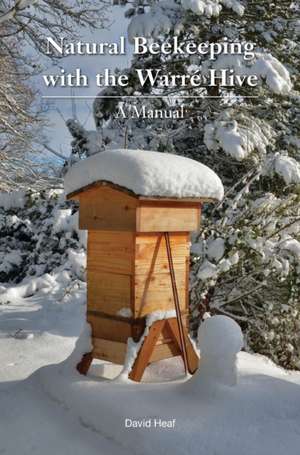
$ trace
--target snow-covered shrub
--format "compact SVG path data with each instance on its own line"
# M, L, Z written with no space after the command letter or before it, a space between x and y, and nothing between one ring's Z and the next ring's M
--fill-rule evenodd
M204 135L204 142L208 149L212 151L223 150L226 154L239 161L243 160L250 157L259 162L266 153L267 147L271 145L274 140L275 132L267 122L253 118L242 113L238 114L231 109L223 112L219 116L214 122L206 124ZM256 157L254 154L256 151Z
M0 209L0 283L20 283L24 278L35 277L50 274L59 267L69 269L74 278L84 280L86 233L78 230L78 220L77 207L71 202L66 202L62 190L53 190L42 192L34 192L28 191L24 196L23 207L18 204L11 204ZM13 193L10 199L13 200Z
M299 368L300 355L299 348L299 340L296 334L299 323L300 302L299 297L300 269L299 265L300 251L299 233L300 223L300 200L298 194L276 195L268 192L263 196L257 190L260 182L253 178L251 186L247 186L232 199L228 199L221 217L212 224L209 219L204 219L204 228L193 247L193 263L191 279L191 295L193 319L197 330L197 322L206 311L230 315L238 321L244 329L248 349L268 355L275 361L286 367Z

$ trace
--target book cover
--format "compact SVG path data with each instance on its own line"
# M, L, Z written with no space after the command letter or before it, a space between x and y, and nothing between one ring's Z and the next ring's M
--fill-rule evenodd
M143 455L269 455L296 454L300 443L300 304L299 300L300 246L299 66L300 5L298 1L202 0L113 0L0 0L0 455L130 454Z

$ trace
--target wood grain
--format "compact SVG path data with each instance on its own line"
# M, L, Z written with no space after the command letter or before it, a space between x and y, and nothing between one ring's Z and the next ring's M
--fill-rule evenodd
M99 338L114 341L122 342L126 344L128 339L132 334L132 326L130 322L126 322L107 318L88 313L87 316L87 321L91 324L93 336L96 338Z
M100 186L80 195L79 228L82 229L96 230L117 231L135 231L136 227L136 209L138 205L138 200L124 192L119 191L106 186Z
M116 231L117 232L110 231L90 230L88 234L88 249L87 266L89 271L104 271L109 273L124 274L132 274L134 269L134 243L135 241L134 234L130 232Z
M98 359L107 360L119 364L124 364L126 353L127 345L123 343L119 342L101 339L92 337L93 351L93 357Z
M200 218L201 212L199 204L195 205L184 203L179 205L177 204L173 206L169 203L158 202L152 205L145 205L141 203L137 210L137 219L136 228L137 232L170 232L195 231L199 229L200 225Z
M141 317L155 311L159 311L174 310L174 300L170 277L168 273L152 275L149 285L146 298L143 299L144 294L143 290L147 281L147 275L135 275L135 292L134 313L135 317ZM187 306L185 284L186 278L185 273L181 274L177 273L177 284L180 303L180 307L183 311ZM141 304L143 301L143 307Z
M113 315L117 315L118 311L123 308L127 308L131 309L132 294L131 285L131 277L128 275L107 273L105 272L93 271L88 270L87 281L87 287L88 309L101 311Z
M135 274L145 274L149 272L150 268L151 259L153 255L159 234L152 233L154 234L140 234L136 235L135 260ZM171 245L174 265L177 270L185 271L186 265L186 259L189 258L190 246L190 238L189 233L172 233L171 240ZM169 273L169 268L165 240L166 239L162 238L160 244L153 271L154 274L163 273Z
M157 321L152 325L146 338L145 338L138 355L135 361L131 371L129 375L129 378L135 381L140 381L144 372L144 371L148 364L153 351L160 334L165 323L162 319L161 321Z
M156 344L156 345L149 360L149 364L150 363L165 359L180 355L180 351L178 348L177 344L175 344L172 340L171 342L160 344Z

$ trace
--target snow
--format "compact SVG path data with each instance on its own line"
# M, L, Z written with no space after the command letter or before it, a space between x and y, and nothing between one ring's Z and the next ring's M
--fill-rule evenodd
M49 274L47 273L39 277L28 277L24 279L21 283L15 286L9 286L8 288L0 287L0 304L9 304L15 301L29 297L34 295L39 292L45 293L52 292L61 289L62 286L65 286L70 283L71 277L67 270L62 271L58 271L55 273Z
M206 357L210 357L215 358L216 362L221 361L221 357L230 357L235 356L243 348L243 336L239 325L232 319L226 316L218 315L206 319L199 328L198 333L198 342L200 349L201 358Z
M149 151L120 149L102 152L74 164L65 176L65 191L67 195L85 186L101 180L112 182L133 191L137 195L158 197L195 198L208 198L221 200L224 193L223 186L218 176L208 167L191 159L171 154Z
M243 16L245 8L240 1L236 0L182 0L181 3L184 9L193 11L196 15L204 15L209 18L219 16L222 10L222 5L229 9L231 9L240 16Z
M152 4L150 10L143 14L134 15L128 27L128 33L129 41L133 42L135 37L143 37L149 39L154 39L170 32L173 26L175 34L180 30L182 23L178 19L180 16L180 11L190 10L197 15L202 15L209 18L219 16L222 10L222 6L233 11L240 16L243 16L245 8L240 1L236 0L181 0L181 4L178 4L171 0L165 0Z
M198 332L198 341L200 349L201 361L201 367L196 373L191 381L191 385L204 394L208 388L210 391L217 385L226 385L231 386L236 385L238 380L237 373L237 355L243 346L243 336L239 325L229 317L219 315L206 319L201 325Z
M255 151L257 151L261 154L265 154L267 147L270 143L274 134L271 128L262 121L253 118L242 116L237 120L234 120L230 110L224 112L213 122L206 124L204 132L204 142L209 150L216 150L221 149L228 155L239 161L246 159L249 155Z
M15 191L10 193L0 192L0 208L5 208L3 209L8 210L12 208L22 208L24 207L25 199L25 192L21 191Z
M176 23L176 18L179 11L181 9L179 5L172 0L161 0L160 2L152 5L149 11L142 14L135 15L131 20L128 27L128 38L130 43L134 42L134 37L141 37L149 39L152 38L157 38L162 35L167 34Z
M165 34L169 32L172 26L170 19L159 10L157 11L151 12L140 15L134 16L130 23L128 27L128 36L129 42L133 43L135 37L144 37L146 38L157 37L162 34Z
M295 239L289 238L280 243L280 247L283 251L284 250L288 251L294 255L297 261L300 261L300 243L299 241Z
M285 94L289 93L292 89L292 84L288 70L274 57L270 54L259 53L257 56L257 60L253 66L252 71L259 76L264 79L271 90L276 94Z
M256 75L261 81L261 83L265 82L270 90L274 93L280 95L285 95L291 92L293 88L289 72L281 62L270 54L265 52L256 51L253 59L249 61L244 61L244 55L239 55L223 54L219 55L215 61L210 61L208 60L203 63L202 70L203 74L208 73L208 69L222 70L229 69L233 69L237 75Z
M54 216L53 225L53 232L57 233L60 232L68 232L70 229L70 218L72 214L72 209L59 209L61 210L57 210Z
M217 269L216 265L212 264L211 262L206 259L205 259L198 271L197 276L200 280L206 280L210 278L214 278L217 274Z
M243 16L245 9L245 8L240 1L236 0L221 0L221 3L226 7L229 9L231 9L237 14L240 16Z
M274 169L276 173L282 177L287 185L294 183L300 183L300 163L293 158L283 154L277 152L274 158L275 162L274 163Z
M84 250L78 251L72 250L74 249L69 249L68 252L68 258L71 270L72 270L73 274L83 281L85 280L86 262L86 254Z
M1 252L0 253L0 261L1 259L0 268L0 272L2 272L9 273L15 265L19 266L22 262L22 254L20 250L12 250L7 253Z
M195 14L200 15L204 15L208 17L219 16L220 13L222 9L222 7L219 2L215 1L205 0L182 0L182 5L184 9L193 11Z
M207 245L207 255L209 259L213 260L218 261L223 257L225 249L225 244L224 239L219 237L219 238L209 241Z
M53 332L55 317L53 311L48 314L50 332L43 330L33 339L0 339L1 348L6 342L6 349L0 349L1 364L7 366L1 370L0 397L1 410L0 419L0 449L7 455L57 454L92 455L101 454L128 455L132 453L147 455L163 455L167 453L197 455L202 452L208 455L255 455L260 452L266 455L281 455L285 453L294 453L300 442L299 428L300 416L300 374L287 372L277 367L265 357L242 353L238 354L236 363L238 382L234 387L227 384L227 376L216 377L217 371L213 370L214 383L201 379L201 370L191 379L182 377L182 363L177 359L159 362L148 369L146 382L140 384L112 381L100 375L104 370L118 372L118 367L102 362L92 367L87 377L78 375L74 367L83 352L89 349L90 329L86 325L73 353L69 356L79 329L78 322L83 320L83 316L72 312L60 320L57 333ZM216 353L218 359L220 346L225 355L234 354L241 348L241 338L236 326L230 321L213 317L205 321L199 334L203 357ZM28 314L31 330L42 328L43 313L36 317L37 303L31 300L32 307ZM125 419L151 422L151 428L125 428ZM154 428L155 422L159 425L159 419L175 421L175 428ZM0 327L3 331L5 320L9 315L13 316L13 310L5 308L5 317L0 316ZM21 380L40 366L61 361L63 356L70 357L62 363L44 366L25 379ZM29 304L24 302L17 310L16 317ZM168 377L168 382L153 383L161 380ZM206 369L205 364L202 368L202 378ZM17 323L15 317L10 324Z
M131 308L125 307L124 307L119 310L118 309L117 315L120 316L128 318L131 318L133 315Z

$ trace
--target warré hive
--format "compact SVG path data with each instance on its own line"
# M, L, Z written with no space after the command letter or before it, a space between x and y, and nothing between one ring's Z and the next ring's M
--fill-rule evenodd
M190 232L199 230L202 198L169 198L140 196L125 188L101 179L68 194L67 198L79 200L79 228L88 230L87 263L87 320L92 326L92 352L85 355L78 367L80 373L86 373L93 358L104 359L122 365L125 360L128 338L132 337L136 343L143 334L146 324L146 316L154 312L174 310L174 291L172 284L176 282L177 293L184 332L186 367L192 374L198 367L198 359L188 335L188 300L189 278ZM156 321L150 328L149 334L144 340L129 377L135 380L140 380L147 365L155 361L183 354L183 347L178 318L170 318ZM167 245L168 241L172 259L171 268ZM172 283L170 267L175 279Z

